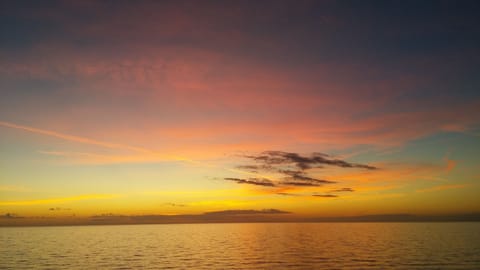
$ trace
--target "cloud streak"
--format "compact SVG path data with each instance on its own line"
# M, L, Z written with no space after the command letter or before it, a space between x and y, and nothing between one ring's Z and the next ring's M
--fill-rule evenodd
M69 211L73 209L69 208L55 207L51 207L50 209L49 207L49 211Z
M302 195L292 193L282 192L278 192L275 194L283 196L290 196L297 197L295 196L300 196Z
M252 185L263 186L274 187L275 185L271 180L259 178L248 178L250 179L234 178L228 177L223 179L227 181L232 181L237 183L240 184L248 184Z
M0 121L0 126L26 131L47 136L55 137L60 139L79 143L98 146L106 148L127 150L143 154L147 154L147 157L142 156L138 157L124 156L108 156L91 153L72 153L56 151L39 151L42 153L50 155L63 156L83 156L99 158L100 162L108 163L123 162L137 162L167 160L181 161L198 165L207 166L204 164L194 160L183 157L172 155L163 154L159 152L150 149L123 144L120 144L96 140L88 138L66 134L48 130L42 129L21 125L19 125L9 122Z
M330 194L314 194L311 196L315 197L328 198L334 198L338 197L338 195Z
M320 186L325 183L317 183L313 181L304 182L298 181L283 181L279 183L285 186L296 186L311 187L315 187Z
M351 188L341 188L339 189L335 189L330 192L332 192L336 193L337 192L354 192L355 190Z
M221 215L225 216L242 215L263 215L268 214L266 215L275 214L290 214L290 212L280 210L276 209L265 209L261 210L227 210L208 212L204 213L204 215Z
M0 121L0 126L16 129L52 137L58 138L63 140L102 147L112 149L119 149L132 151L143 155L140 156L110 155L101 155L93 153L82 153L55 151L38 151L41 153L55 156L72 157L76 158L83 157L81 160L87 163L94 161L101 164L116 163L121 163L125 162L129 163L142 162L175 161L180 161L196 165L209 166L198 161L183 157L169 154L164 154L150 149L123 144L120 144L96 140L79 136L71 135L48 130L31 127L3 121Z
M92 164L131 163L160 162L158 161L180 161L196 165L207 167L216 167L202 162L179 156L159 153L159 152L150 149L128 145L95 140L89 138L61 133L49 130L41 129L28 126L20 125L10 122L0 121L0 126L21 130L37 134L58 138L64 140L85 144L98 146L113 149L119 149L128 150L139 153L141 155L128 156L130 155L105 155L93 153L54 151L39 151L40 153L48 155L73 158L81 163ZM269 184L268 179L259 180L258 177L246 180L242 179L238 179L237 183L254 184L268 186L274 186L274 183ZM228 168L219 168L233 172L239 172L243 174L252 174L252 172ZM254 175L260 175L256 172L253 172ZM233 179L224 179L226 180L235 181Z
M185 207L188 205L184 204L172 203L165 203L163 204L168 206L175 207Z
M0 125L6 127L26 131L47 136L55 137L61 139L65 140L79 143L99 146L107 148L117 149L121 149L144 153L151 153L152 151L144 148L127 145L100 141L83 137L66 134L48 130L31 127L22 125L18 125L13 123L8 122L0 121Z
M277 171L283 174L289 176L284 178L285 179L292 183L309 183L317 185L328 184L333 184L337 182L328 180L320 179L319 179L307 176L304 171L280 170Z

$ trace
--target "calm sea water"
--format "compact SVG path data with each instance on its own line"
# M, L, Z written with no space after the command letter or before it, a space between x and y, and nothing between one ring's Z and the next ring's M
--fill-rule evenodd
M275 223L269 224L254 223L250 224L200 224L91 226L0 228L0 269L201 269L480 269L480 223Z

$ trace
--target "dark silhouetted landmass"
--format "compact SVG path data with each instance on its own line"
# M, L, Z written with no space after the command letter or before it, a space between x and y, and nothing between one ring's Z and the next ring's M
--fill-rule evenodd
M138 224L172 224L195 223L249 223L262 222L266 223L279 222L480 222L480 213L449 215L427 215L393 214L371 215L340 217L304 217L296 215L292 213L276 209L265 209L261 210L227 210L211 212L200 214L164 215L119 215L110 213L88 217L65 217L61 218L45 217L22 217L10 213L0 216L0 226L34 226L77 225L105 225Z
M338 217L321 217L308 219L308 221L315 222L452 222L475 221L480 221L480 213L474 213L472 214L448 215L421 215L399 214L368 215L360 216Z

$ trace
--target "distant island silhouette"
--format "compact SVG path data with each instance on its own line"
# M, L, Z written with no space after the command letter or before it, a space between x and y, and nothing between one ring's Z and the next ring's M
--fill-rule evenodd
M276 209L264 209L262 210L230 210L207 212L200 214L160 215L122 215L109 213L87 217L24 217L9 213L0 216L0 226L46 226L69 225L111 225L134 224L175 224L198 223L255 223L259 222L263 223L280 222L384 222L471 222L480 221L480 213L443 215L424 215L402 214L388 214L334 217L304 217L296 215L292 213Z

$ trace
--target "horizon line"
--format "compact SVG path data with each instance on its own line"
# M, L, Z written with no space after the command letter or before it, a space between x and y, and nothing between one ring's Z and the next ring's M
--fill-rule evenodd
M202 214L159 215L106 215L83 217L77 217L73 216L65 217L25 217L13 216L7 217L8 214L0 216L0 227L72 226L109 225L133 225L176 224L207 224L240 223L402 223L457 222L480 222L480 212L464 214L432 215L396 214L385 214L333 217L293 217L286 212L272 213L219 214L212 215L207 212Z

